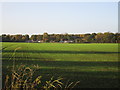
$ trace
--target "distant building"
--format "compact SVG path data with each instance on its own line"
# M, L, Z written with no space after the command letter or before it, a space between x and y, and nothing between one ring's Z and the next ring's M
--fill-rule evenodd
M74 41L72 40L70 40L69 43L74 43Z
M58 42L63 43L65 42L61 40L61 41Z
M36 41L39 43L43 43L43 40L38 40L40 41Z
M37 41L32 40L29 40L25 42L32 43L42 43L44 41L42 40L35 40Z
M66 41L65 39L64 43L68 43L67 39Z
M25 42L31 43L32 41L33 40L28 40Z
M73 43L75 41L71 40L65 40L64 43Z

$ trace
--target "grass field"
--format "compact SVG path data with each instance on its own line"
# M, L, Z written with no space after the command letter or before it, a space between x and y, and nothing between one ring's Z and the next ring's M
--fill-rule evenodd
M11 67L13 62L13 56L12 58L13 53L16 48L21 47L15 53L15 65L18 66L21 64L24 64L32 68L35 68L32 66L37 65L41 66L40 67L35 73L34 77L35 77L39 75L45 76L43 78L43 81L53 76L55 77L59 77L60 76L64 78L64 82L68 80L71 81L80 81L80 84L75 87L84 88L104 88L119 87L118 80L119 79L118 76L118 53L120 53L118 50L118 44L72 44L64 43L66 44L58 43L2 43L2 54L3 78L3 84L4 82L4 76L10 73L9 69L6 67Z

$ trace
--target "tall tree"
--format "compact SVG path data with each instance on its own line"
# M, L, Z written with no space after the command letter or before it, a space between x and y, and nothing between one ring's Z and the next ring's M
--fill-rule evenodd
M37 35L32 35L30 39L34 41L38 40L37 39Z
M39 41L43 39L43 35L37 35L37 40Z
M27 33L25 36L25 41L28 41L29 39L29 35Z
M49 36L47 32L43 33L43 40L44 42L48 42L49 40Z
M105 32L104 34L103 41L106 43L112 43L112 39L114 36L114 34L113 33Z
M54 41L59 42L60 40L60 35L58 33L56 36L56 40Z
M17 34L16 36L15 34L15 41L18 42L22 42L22 35L21 34Z
M97 35L95 37L97 43L103 43L105 41L103 40L104 34L102 33L97 33Z

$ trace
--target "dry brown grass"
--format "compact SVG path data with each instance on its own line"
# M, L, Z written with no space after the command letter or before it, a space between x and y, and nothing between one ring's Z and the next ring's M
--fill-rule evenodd
M34 70L30 68L25 66L26 65L21 65L21 66L13 71L12 72L11 76L6 75L5 84L5 85L4 89L7 90L38 90L38 89L42 90L40 89L44 90L55 89L53 90L63 89L61 90L65 89L65 90L69 88L69 90L75 87L75 85L79 83L79 81L75 83L71 82L72 83L66 83L66 85L64 85L63 81L62 83L63 78L59 77L56 79L53 78L55 77L51 77L50 80L46 81L44 85L42 84L43 82L41 80L42 76L38 76L37 78L33 79L33 75L35 71L36 70ZM40 86L42 87L39 87Z

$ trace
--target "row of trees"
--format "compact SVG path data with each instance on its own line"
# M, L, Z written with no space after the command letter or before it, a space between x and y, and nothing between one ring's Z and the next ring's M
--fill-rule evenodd
M2 34L1 38L2 36L2 42L24 42L29 40L29 38L30 40L29 35L19 35L21 34L17 35L10 35Z
M120 33L114 33L106 32L104 33L100 33L84 34L66 34L68 33L64 34L52 34L44 33L41 35L31 35L31 37L28 36L30 35L20 35L22 34L16 35L10 35L2 34L0 37L2 38L2 42L26 42L30 41L34 42L35 41L50 42L56 42L67 41L71 41L77 43L120 43Z

